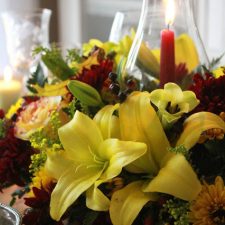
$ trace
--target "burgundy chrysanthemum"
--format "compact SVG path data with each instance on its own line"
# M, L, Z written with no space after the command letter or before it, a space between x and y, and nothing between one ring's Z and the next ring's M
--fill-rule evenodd
M218 78L213 77L210 73L206 73L204 79L200 74L196 74L193 79L193 84L189 89L196 93L196 97L200 100L200 104L194 109L194 112L205 111L212 112L218 114L220 114L220 112L225 112L225 75Z
M5 115L4 111L1 109L0 110L0 119L3 119Z
M181 63L177 65L176 66L175 71L175 75L176 83L178 83L182 82L183 79L188 75L188 71L186 63Z
M11 127L6 130L5 137L1 139L0 140L0 189L1 189L3 185L16 184L20 186L24 186L29 180L29 166L31 161L30 158L31 156L34 152L30 145L30 143L16 138L14 135L13 127Z
M55 186L55 184L51 183L48 190L46 190L42 187L41 189L34 187L32 189L35 197L25 198L25 204L32 208L28 208L25 212L23 218L23 224L26 225L63 225L62 221L61 220L57 222L50 217L50 209L49 207L50 203L51 193Z
M112 72L113 66L113 62L112 60L107 58L108 59L98 59L99 61L99 65L92 65L90 70L85 68L83 69L81 74L80 74L75 78L80 81L81 81L90 85L99 91L103 88L104 83L108 77L109 73Z

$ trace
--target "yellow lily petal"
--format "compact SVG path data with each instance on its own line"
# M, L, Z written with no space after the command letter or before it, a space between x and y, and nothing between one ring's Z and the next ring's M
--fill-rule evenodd
M178 146L182 145L188 150L194 146L198 141L202 132L206 131L210 129L215 128L221 129L225 132L225 123L220 117L215 114L208 112L201 112L191 115L184 123L184 129L176 144L176 146Z
M78 197L92 185L98 179L102 172L102 168L100 167L95 167L81 166L79 167L67 167L65 172L59 179L57 184L52 193L51 197L50 208L50 212L51 216L54 220L59 221L61 217L65 212L70 205L76 201Z
M111 119L111 130L110 132L111 138L115 138L119 139L121 138L120 131L120 126L119 119L118 117L113 115Z
M117 176L121 173L123 167L129 164L141 156L147 151L147 146L143 143L124 141L120 141L116 139L106 139L101 145L99 150L99 154L100 158L107 162L108 162L106 167L103 173L99 179L95 183L94 187L92 187L92 190L89 190L87 195L88 199L87 204L89 208L96 210L103 211L107 211L109 207L109 202L104 194L99 190L97 188L99 185Z
M104 43L97 39L92 39L87 43L83 44L83 55L87 57L88 57L90 53L94 47L95 46L102 48L105 51L106 55L113 51L115 51L117 47L117 44L112 42L104 42Z
M131 225L145 204L150 201L155 201L157 198L155 194L142 192L141 190L143 183L142 181L139 181L131 183L124 188L120 190L115 192L112 197L109 211L110 213L110 217L113 224L114 225Z
M90 39L88 43L84 43L82 49L83 51L83 55L87 57L91 51L94 46L101 47L102 47L103 44L100 40L96 39Z
M36 90L39 93L36 95L43 96L62 96L67 94L68 93L68 89L66 88L68 83L69 83L69 80L65 80L67 81L63 81L57 84L45 84L44 88L37 85L33 85L33 86Z
M86 192L86 203L87 207L93 210L98 211L108 211L109 209L110 204L110 200L95 186L97 185L93 185L93 186L89 188Z
M60 140L65 150L65 155L66 153L67 157L72 159L73 160L81 163L86 162L93 162L93 154L91 153L96 153L99 146L103 141L102 135L101 134L95 122L87 116L85 114L81 113L77 110L72 120L58 130Z
M194 109L199 103L199 101L196 97L195 93L191 91L182 91L182 90L177 84L173 83L168 83L164 85L164 89L158 89L151 92L150 95L151 102L158 108L158 114L160 117L164 128L166 128L177 121L184 113L187 113Z
M79 64L79 68L77 69L79 69L79 73L81 73L83 69L83 68L90 69L92 65L99 65L98 58L98 51L96 51L96 52L87 58L83 63Z
M94 120L97 124L101 131L104 139L110 138L119 138L120 136L120 131L118 125L119 121L118 117L114 116L113 115L114 111L115 111L119 108L119 104L115 104L117 105L108 105L103 108L95 115ZM111 135L115 135L116 133L116 137Z
M194 43L190 36L189 36L186 34L181 34L180 36L176 38L175 43L175 59L176 65L179 65L181 63L186 63L187 68L189 72L193 71L199 64L199 59L197 51ZM160 49L155 49L151 51L160 63Z
M66 170L73 165L74 165L74 161L67 159L64 151L60 151L54 152L48 151L47 156L48 156L45 165L45 169L47 173L49 176L54 178L57 180L65 173L65 169Z
M157 59L150 49L147 47L145 43L141 43L140 49L138 55L138 60L141 65L151 73L158 77L159 73L159 69L160 69L159 63Z
M146 144L138 142L124 141L120 141L116 139L106 139L101 145L99 150L99 154L101 158L106 160L109 163L107 168L101 176L98 182L101 183L111 179L119 175L122 170L122 168L129 164L146 153L147 148Z
M146 92L134 92L129 96L123 104L121 104L119 111L120 124L121 128L121 136L123 140L138 141L146 143L148 147L148 152L134 163L135 167L139 168L139 171L151 173L156 174L160 166L164 164L164 158L168 152L167 150L170 146L161 124L157 115L150 103L150 94ZM134 171L130 168L131 172L136 172Z
M22 98L19 98L15 104L11 105L6 115L5 116L6 118L10 120L14 114L16 114L17 111L20 107L21 109L22 104L26 101Z
M224 67L220 67L212 71L214 76L217 78L221 76L224 76L225 74L225 67L223 66Z
M157 192L166 193L172 195L181 199L189 201L194 200L201 190L201 184L191 166L182 154L177 154L170 158L170 159L165 166L159 171L158 175L154 178L150 182L143 190L145 192Z
M176 39L175 44L175 61L177 65L178 65L185 62L188 70L190 72L194 70L199 64L199 57L194 43L190 36L186 34L182 34Z

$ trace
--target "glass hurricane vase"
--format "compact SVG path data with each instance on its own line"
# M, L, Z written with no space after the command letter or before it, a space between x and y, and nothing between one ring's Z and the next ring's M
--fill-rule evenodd
M194 6L192 0L143 0L142 9L136 33L130 50L125 68L126 73L139 77L142 81L144 86L153 87L149 84L154 80L153 84L160 84L161 87L168 82L174 82L185 85L190 78L192 73L201 65L209 66L209 61L196 24L193 12ZM173 4L171 6L167 4ZM166 37L163 37L165 33ZM169 67L173 69L168 69Z
M35 70L36 66L39 61L39 57L33 57L32 52L36 46L40 46L47 47L49 43L49 25L51 14L51 10L47 9L33 9L35 10L23 11L19 11L15 10L3 12L2 16L6 39L6 43L8 56L10 65L16 75L22 80L28 76L31 71Z

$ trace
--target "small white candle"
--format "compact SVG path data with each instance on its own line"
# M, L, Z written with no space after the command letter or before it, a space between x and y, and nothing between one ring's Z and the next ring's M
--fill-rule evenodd
M7 112L11 105L15 103L16 101L20 96L22 89L22 85L19 81L15 80L12 79L12 72L11 68L7 66L4 71L4 79L2 80L0 80L0 108Z

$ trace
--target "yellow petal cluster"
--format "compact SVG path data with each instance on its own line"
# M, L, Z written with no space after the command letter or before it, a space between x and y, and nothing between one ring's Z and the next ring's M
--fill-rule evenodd
M201 190L202 186L191 166L183 155L170 152L171 145L168 140L158 116L156 112L150 103L150 93L146 92L132 92L128 97L124 103L115 105L108 105L102 108L96 115L93 120L84 114L77 111L71 121L59 129L59 136L64 149L63 151L49 153L45 169L48 171L49 175L55 178L58 182L51 196L51 216L58 221L71 204L78 199L81 194L86 193L86 206L93 210L102 211L109 210L112 223L115 225L131 225L144 205L149 201L155 201L157 198L157 193L164 193L169 194L187 201L192 201L197 197ZM225 131L225 122L215 114L205 112L194 114L185 121L183 132L178 139L176 146L182 145L188 150L196 144L202 132L211 128L219 128ZM111 201L104 195L98 187L101 184L110 181L121 173L123 167L130 172L140 174L147 174L150 179L143 179L140 175L140 180L131 183L113 194Z

